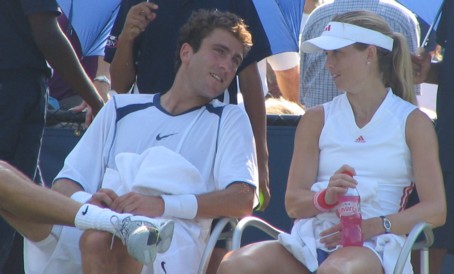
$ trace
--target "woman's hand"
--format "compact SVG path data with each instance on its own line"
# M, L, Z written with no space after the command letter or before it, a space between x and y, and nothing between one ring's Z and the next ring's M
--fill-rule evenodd
M340 223L328 229L321 232L319 236L320 236L320 242L326 246L329 249L335 248L336 246L341 244L341 225Z
M319 236L320 236L320 242L325 245L329 249L334 248L338 245L341 245L341 236L342 230L341 223L340 223L328 229L321 232ZM363 239L365 241L371 238L382 234L382 222L380 217L374 217L366 220L362 219L361 228Z
M355 170L351 167L347 165L343 165L340 169L336 171L334 175L330 178L329 182L325 196L325 202L330 205L338 203L338 198L343 195L347 192L348 188L355 188L358 182L351 176L355 176L356 174Z

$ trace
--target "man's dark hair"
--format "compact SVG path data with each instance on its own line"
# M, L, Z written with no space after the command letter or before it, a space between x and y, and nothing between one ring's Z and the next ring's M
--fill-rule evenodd
M250 33L247 29L247 26L239 16L229 12L223 12L216 10L205 10L201 9L193 12L187 22L182 27L180 30L176 55L176 70L178 70L181 65L180 50L184 43L188 43L196 53L200 48L203 39L210 35L215 29L222 29L229 32L243 44L243 55L246 56L252 46L252 37Z

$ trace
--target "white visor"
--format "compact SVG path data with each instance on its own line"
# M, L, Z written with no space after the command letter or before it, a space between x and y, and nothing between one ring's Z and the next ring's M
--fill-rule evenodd
M373 45L392 51L393 43L393 39L390 37L379 32L365 28L350 24L338 22L331 22L325 27L321 36L303 42L301 50L306 53L314 53L323 50L333 50L345 47L357 43L362 43L370 45Z

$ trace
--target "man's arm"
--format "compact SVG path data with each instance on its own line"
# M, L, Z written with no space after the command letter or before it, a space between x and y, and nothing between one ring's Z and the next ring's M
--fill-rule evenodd
M98 59L98 63L97 68L96 75L93 81L93 83L104 101L105 103L109 99L108 94L109 91L111 87L110 80L111 82L110 69L110 64L105 61L103 56L99 56Z
M96 89L84 71L73 49L61 30L57 22L55 14L51 13L35 13L28 16L34 39L38 47L46 59L53 68L58 71L62 78L68 82L70 86L80 94L84 101L88 103L92 110L95 116L103 105L103 101L97 92Z
M267 57L267 61L275 74L277 83L282 94L285 99L292 101L299 104L299 79L300 77L299 56L297 52L283 52Z
M227 216L228 217L241 218L250 215L252 212L255 193L255 189L250 185L241 182L237 182L232 184L224 190L217 191L206 194L198 195L197 198L198 206L197 217L208 218L215 218Z
M119 93L125 93L129 91L136 80L136 73L134 63L134 41L146 28L151 21L155 19L156 15L155 10L159 7L153 3L143 2L132 7L129 11L122 31L118 38L117 48L110 67L110 72L112 76L112 89Z
M295 103L299 103L299 74L300 70L299 69L299 65L286 70L275 70L276 80L280 90L284 98Z
M112 78L112 89L119 93L126 93L130 90L136 79L136 73L134 65L133 51L134 43L134 39L128 39L126 35L122 33L119 37L116 51L110 66L110 71Z
M204 194L198 195L168 195L164 198L160 196L148 196L134 192L130 192L114 200L110 206L111 209L117 212L128 212L137 215L141 215L151 217L157 217L161 216L183 218L214 218L226 216L227 217L241 218L252 213L255 193L254 187L245 183L235 182L225 189ZM169 204L164 203L164 199L168 200Z
M266 116L264 98L259 73L257 67L257 63L253 62L242 70L239 74L240 89L242 93L246 110L248 114L252 127L256 144L258 168L259 170L259 189L263 196L263 202L260 208L263 211L268 205L270 197L269 183L268 154L266 127Z

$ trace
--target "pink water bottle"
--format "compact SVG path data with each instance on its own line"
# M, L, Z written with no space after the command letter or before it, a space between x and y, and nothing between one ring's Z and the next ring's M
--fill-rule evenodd
M362 235L361 226L362 218L360 210L360 198L359 194L355 188L349 188L347 192L343 196L339 197L338 216L339 214L342 229L341 234L341 242L343 247L352 246L363 246L363 239ZM346 173L344 173L350 175L352 174Z

